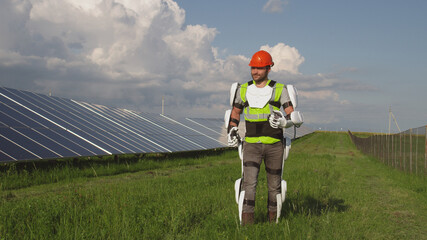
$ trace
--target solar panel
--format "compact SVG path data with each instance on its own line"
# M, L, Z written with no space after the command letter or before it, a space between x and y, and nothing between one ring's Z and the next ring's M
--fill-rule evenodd
M150 114L86 103L64 98L54 97L10 88L0 87L0 162L86 156L132 153L169 152L199 150L222 147L226 147L226 144L218 140L220 134L209 135L192 127L201 127L189 121L178 120L158 114Z
M61 157L103 154L106 154L90 144L81 141L81 138L72 133L71 131L62 127L46 117L5 95L4 89L0 89L0 97L2 110L0 112L0 120L6 127L2 128L1 133L5 139L16 146L16 148L22 152L22 149L31 154L8 154L11 156L17 160L55 158ZM7 147L2 145L1 150L6 153L10 151L14 151L13 147L7 145ZM51 149L56 149L56 151Z
M134 133L152 143L159 143L157 147L159 151L164 152L186 151L191 150L202 149L187 141L184 137L180 136L173 131L164 126L167 123L151 121L145 117L132 111L121 109L111 109L104 106L94 105L83 103L87 108L99 113L109 120L124 127L130 132Z
M213 136L216 136L224 134L224 123L223 119L215 119L209 118L211 119L197 118L187 118L184 120L191 122L191 123L194 128L204 132L205 134Z
M187 118L173 119L167 116L163 116L161 117L166 118L174 123L175 127L179 130L181 134L185 135L189 140L202 144L208 148L215 148L219 144L225 143L221 139L221 133L213 130L209 128L209 123L204 123L208 126L201 125L194 122Z

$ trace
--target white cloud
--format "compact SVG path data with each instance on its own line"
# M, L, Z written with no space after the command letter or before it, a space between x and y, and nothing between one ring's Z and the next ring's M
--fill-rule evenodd
M280 0L268 0L268 2L264 5L263 10L264 12L275 13L281 13L283 10L284 6L285 6L289 3L288 1Z
M279 43L272 47L265 45L261 47L261 50L264 50L268 52L272 55L273 61L275 63L271 71L281 71L283 70L293 74L299 74L298 67L303 63L305 59L301 56L296 48L288 46L283 43Z

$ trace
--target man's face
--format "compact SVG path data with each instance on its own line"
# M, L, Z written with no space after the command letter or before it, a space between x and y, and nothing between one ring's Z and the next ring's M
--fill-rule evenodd
M268 72L271 70L267 67L251 67L251 73L252 77L255 82L261 82L267 80L268 80Z

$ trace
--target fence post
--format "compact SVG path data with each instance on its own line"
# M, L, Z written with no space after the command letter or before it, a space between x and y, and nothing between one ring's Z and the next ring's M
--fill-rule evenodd
M385 147L384 143L385 137L383 134L381 137L381 157L383 160L384 165L385 163Z
M391 162L393 167L396 168L394 158L394 150L393 152L394 148L394 143L393 138L394 140L394 135L391 135L391 155L388 156L391 156Z
M409 142L409 161L410 159L409 163L410 165L409 170L411 174L412 172L412 129L413 128L409 129L409 139L410 137Z
M382 137L383 136L379 135L379 158L381 162L382 160Z
M384 164L386 164L387 158L387 135L384 135L383 138L383 152Z
M399 145L398 136L396 133L396 139L395 154L396 166L400 165L399 164L398 149Z
M404 133L403 138L404 138L403 141L403 162L404 172L406 172L406 137Z
M398 145L399 147L398 142L398 134L395 134L395 153L394 151L395 159L395 164L397 169L399 163L398 158L399 160L398 155Z
M387 163L388 167L390 165L389 158L389 134L386 134L385 138L386 146L386 152L385 156L387 159Z
M418 173L418 165L417 167L418 163L418 137L419 139L418 132L419 128L417 128L416 131L415 135L416 139L415 152L415 172L417 176Z
M381 135L379 135L378 138L378 156L379 156L378 158L381 162L382 160L382 144Z
M383 143L382 145L383 141L383 137L382 135L378 136L380 137L380 143L378 147L380 150L379 155L380 153L380 159L384 164L383 155Z
M399 163L399 159L398 155L399 149L398 151L399 147L399 138L396 139L396 143L395 154L396 165L397 167ZM398 134L400 135L400 134L399 132L397 135L396 133L396 137L398 137Z
M402 133L403 132L399 133L400 139L400 147L399 151L400 157L399 156L400 160L400 169L403 170L402 161Z
M373 137L373 153L374 155L372 156L376 157L377 155L377 151L376 146L377 144L376 139L377 141L375 134Z

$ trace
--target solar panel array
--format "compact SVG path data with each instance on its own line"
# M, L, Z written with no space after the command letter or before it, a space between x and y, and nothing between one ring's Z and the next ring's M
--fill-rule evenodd
M222 134L220 130L214 130L206 126L202 127L187 119L175 120L169 117L158 114L150 114L92 104L56 97L8 88L0 87L0 162L4 162L24 160L49 159L70 157L121 154L130 153L144 153L157 152L161 153L198 150L226 147L225 143L219 140Z
M163 153L209 149L227 147L226 132L223 119L189 118L172 118L161 114L145 113L93 104L68 99L8 88L0 87L0 163L25 160L53 159L69 157L113 155L131 153ZM297 130L297 137L313 132L308 128L302 127ZM295 137L294 132L288 129L285 134L291 138ZM244 129L244 125L239 128Z

